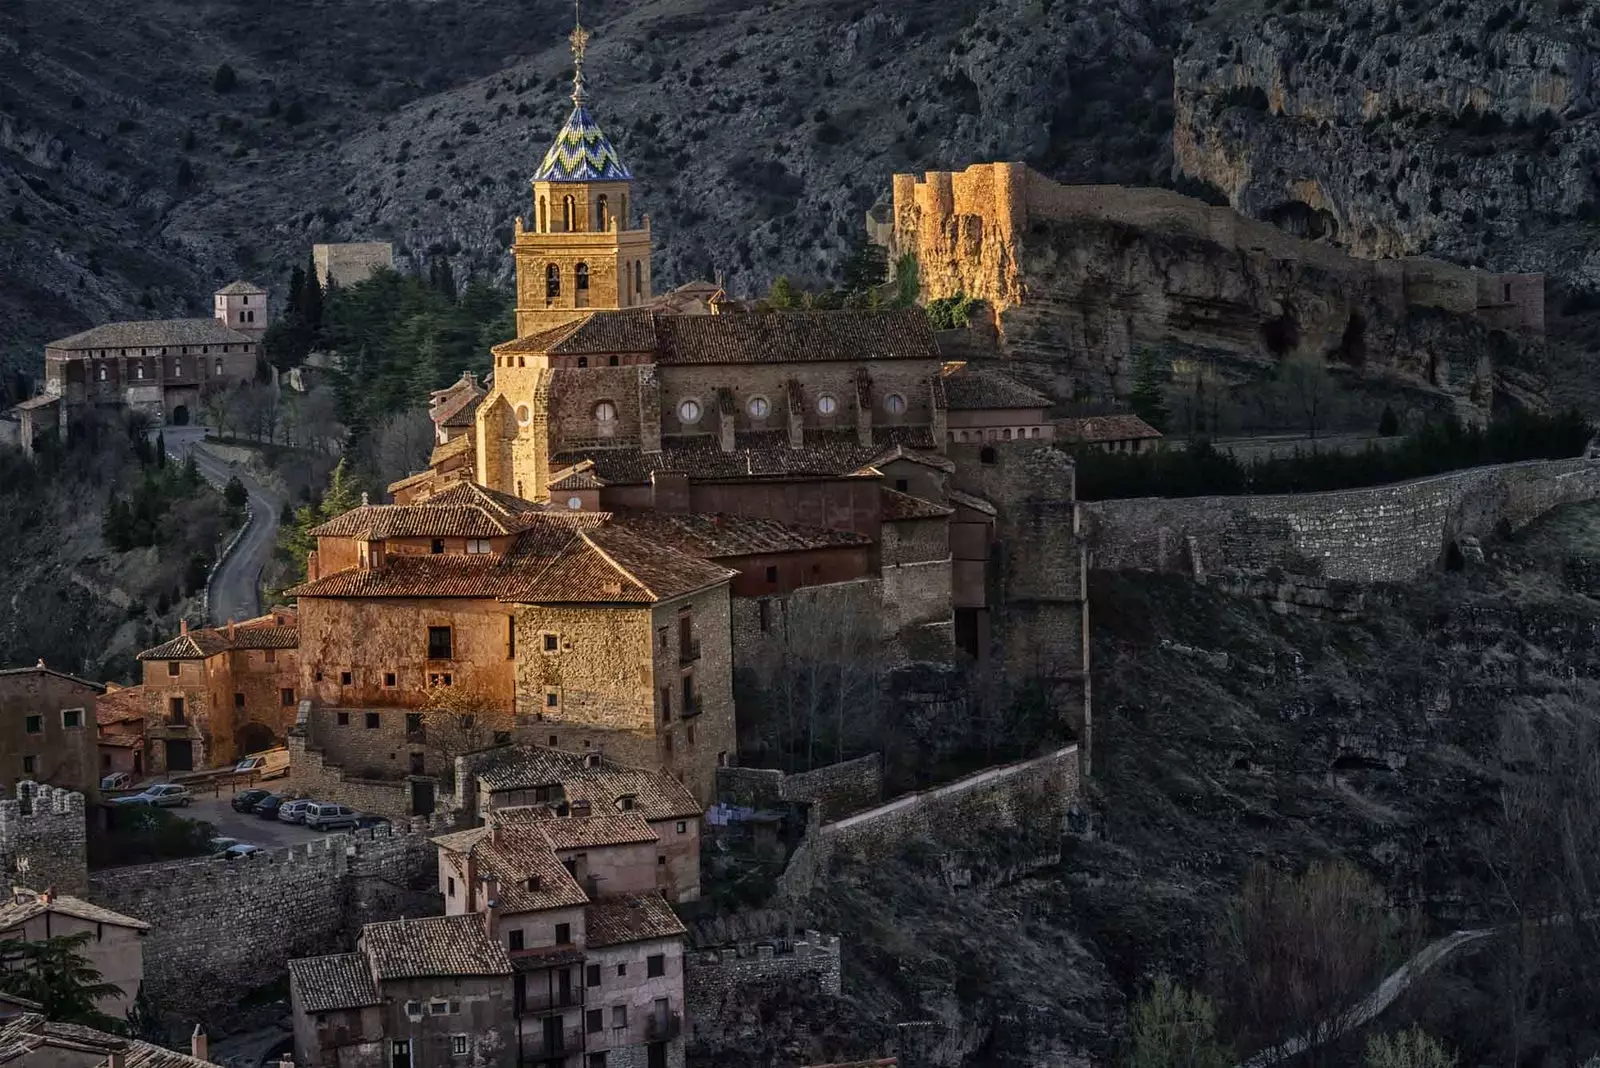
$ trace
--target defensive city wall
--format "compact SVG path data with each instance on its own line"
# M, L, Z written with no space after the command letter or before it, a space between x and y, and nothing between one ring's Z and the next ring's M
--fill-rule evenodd
M1559 505L1600 498L1600 460L1570 459L1479 467L1404 483L1344 491L1287 495L1114 500L1082 503L1080 507L1093 567L1112 570L1137 569L1181 572L1198 576L1224 571L1259 573L1274 569L1296 575L1357 582L1399 582L1412 580L1446 562L1459 541L1518 529Z

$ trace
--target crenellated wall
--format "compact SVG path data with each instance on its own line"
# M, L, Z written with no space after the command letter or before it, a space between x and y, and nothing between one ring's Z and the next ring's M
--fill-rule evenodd
M26 780L16 784L16 799L0 800L0 863L13 883L36 890L54 889L61 894L83 896L87 878L87 838L84 794Z

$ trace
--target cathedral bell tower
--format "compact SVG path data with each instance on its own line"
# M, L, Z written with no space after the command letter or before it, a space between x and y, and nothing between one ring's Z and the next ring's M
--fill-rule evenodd
M583 66L589 34L578 21L570 38L574 60L573 109L532 179L532 219L517 218L513 250L517 272L517 336L524 337L582 318L588 311L641 306L651 297L651 241L648 215L635 228L631 173L586 108Z

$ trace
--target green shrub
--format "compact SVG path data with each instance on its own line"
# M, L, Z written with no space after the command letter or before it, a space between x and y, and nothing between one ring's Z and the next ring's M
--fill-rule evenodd
M1224 1068L1234 1062L1229 1053L1216 1039L1217 1011L1210 998L1176 985L1167 976L1157 978L1147 993L1133 1007L1131 1025L1131 1045L1126 1068Z
M1427 1034L1416 1028L1391 1036L1375 1035L1369 1040L1363 1061L1363 1068L1456 1068L1457 1058Z
M970 325L971 314L983 303L978 299L959 293L953 296L930 301L925 308L931 325L936 330L965 328Z

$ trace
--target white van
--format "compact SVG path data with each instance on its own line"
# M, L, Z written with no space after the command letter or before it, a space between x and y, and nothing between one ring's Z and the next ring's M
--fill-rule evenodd
M278 747L247 755L234 766L235 774L257 773L258 779L263 781L288 776L290 769L289 753L286 747Z

